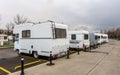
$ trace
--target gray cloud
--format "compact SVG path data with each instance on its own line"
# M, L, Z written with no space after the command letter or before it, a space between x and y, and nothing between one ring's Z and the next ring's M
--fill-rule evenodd
M37 21L42 20L40 21L51 19L49 20L54 20L54 21L67 24L72 28L80 27L80 24L83 28L83 25L88 28L101 29L107 29L115 27L120 27L120 21L119 23L120 15L120 1L118 0L0 0L0 13L2 16L2 23L9 22L7 21L12 21L12 18L18 13L22 14L29 17L32 21Z

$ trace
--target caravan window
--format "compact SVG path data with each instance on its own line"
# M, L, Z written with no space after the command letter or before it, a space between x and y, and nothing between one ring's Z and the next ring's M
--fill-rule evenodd
M105 39L108 37L104 36L104 40Z
M98 36L95 36L95 40L99 39L98 38Z
M71 40L76 40L76 34L72 34L71 36Z
M98 36L98 39L100 39L100 36Z
M87 40L88 38L88 34L84 34L84 39Z
M55 38L66 38L66 29L55 28Z
M22 36L23 38L27 38L30 37L30 30L25 30L23 31L22 32Z
M104 38L104 36L101 36L101 38Z
M19 38L19 34L15 34L15 37L18 38Z
M5 41L7 38L7 36L4 36Z
M17 33L18 34L13 34L13 41L18 41L19 39L19 34Z

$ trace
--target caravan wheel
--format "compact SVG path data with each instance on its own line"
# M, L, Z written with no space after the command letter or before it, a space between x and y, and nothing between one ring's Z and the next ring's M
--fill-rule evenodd
M38 56L39 56L37 52L33 52L33 56L34 58L38 58Z
M18 48L16 51L19 57L20 53L21 54Z

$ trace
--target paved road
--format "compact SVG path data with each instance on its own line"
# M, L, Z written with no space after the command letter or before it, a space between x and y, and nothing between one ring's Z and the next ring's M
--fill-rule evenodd
M54 61L55 65L53 66L46 66L46 63L32 67L25 70L25 75L120 75L120 41L115 41L113 40L109 42L110 43L105 44L100 47L96 49L92 50L92 52L80 52L80 55L77 55L77 53L71 55L70 58L71 59L62 58ZM20 71L16 72L9 75L20 75Z

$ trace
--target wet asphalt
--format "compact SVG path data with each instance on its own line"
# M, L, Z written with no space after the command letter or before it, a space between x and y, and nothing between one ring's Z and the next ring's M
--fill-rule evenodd
M21 65L21 57L25 58L24 59L24 64L25 64L36 61L44 59L44 60L48 60L44 58L43 57L38 59L33 58L32 55L28 55L24 54L18 55L17 52L16 52L11 48L9 49L0 49L0 67L1 67L11 72L14 72L22 69L15 69L17 70L13 69L17 66ZM41 62L33 64L33 65L26 66L25 68L26 68L37 65L43 63L42 60ZM0 75L7 75L7 73L3 72L5 71L0 70Z

